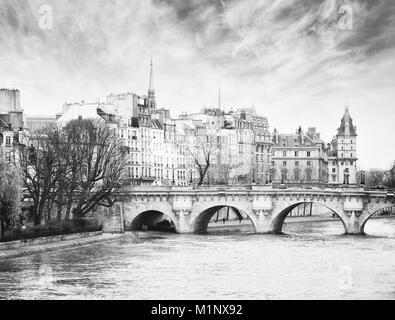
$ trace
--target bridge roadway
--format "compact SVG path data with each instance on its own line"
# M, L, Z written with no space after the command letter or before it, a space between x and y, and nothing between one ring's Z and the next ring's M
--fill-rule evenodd
M163 220L165 216L173 222L177 233L201 233L207 231L207 226L212 216L220 209L227 206L232 207L245 213L251 221L256 233L281 233L283 224L286 217L294 208L303 203L318 203L336 214L342 221L346 234L364 234L364 227L368 219L378 210L395 205L395 199L394 194L385 190L365 190L359 187L348 187L274 188L270 186L258 186L233 187L229 186L225 187L216 186L202 187L161 187L157 186L141 187L129 187L122 196L121 201L111 208L104 213L105 219L104 230L108 232L123 232L125 227L137 230L144 224L151 225Z

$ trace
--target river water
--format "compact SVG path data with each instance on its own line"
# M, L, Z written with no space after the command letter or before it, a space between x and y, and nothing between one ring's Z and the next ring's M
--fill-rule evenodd
M368 221L365 230L368 236L343 236L343 227L339 221L319 222L287 223L283 230L285 235L256 235L248 225L232 231L214 231L205 235L187 235L152 233L146 238L137 239L130 236L118 240L66 250L49 252L0 261L0 299L288 299L395 299L395 219L382 218Z

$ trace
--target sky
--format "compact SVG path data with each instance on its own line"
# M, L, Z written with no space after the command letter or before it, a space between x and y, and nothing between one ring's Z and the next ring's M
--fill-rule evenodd
M142 95L147 93L149 77L149 64L152 55L154 68L154 81L158 106L170 109L173 117L183 112L198 112L205 106L218 106L218 87L221 87L221 106L226 109L254 106L258 113L268 117L270 129L292 134L300 126L307 131L308 127L316 127L325 141L329 142L336 133L346 104L357 128L358 166L364 169L377 167L388 168L395 159L394 127L395 75L395 0L173 0L0 0L0 87L17 88L21 91L21 105L27 115L53 115L61 111L64 102L91 101L104 101L107 94L113 93L132 92Z

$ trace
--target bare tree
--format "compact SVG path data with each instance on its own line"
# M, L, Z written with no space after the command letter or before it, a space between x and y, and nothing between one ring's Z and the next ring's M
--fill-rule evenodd
M72 198L76 205L73 209L73 216L80 219L97 206L111 206L118 200L123 187L124 171L127 161L126 152L119 143L115 128L113 131L106 123L97 121L78 119L69 123L65 130L66 140L68 141L70 150L70 157L68 174L64 180L69 201Z
M59 150L60 146L60 130L55 126L48 126L42 129L34 131L27 137L26 144L21 144L17 146L17 154L15 158L15 166L21 170L23 177L23 185L27 190L33 201L32 211L31 211L35 225L40 224L42 219L45 208L50 211L53 198L53 191L56 186L60 176L64 170L61 162Z
M72 211L74 218L82 218L97 205L112 206L119 196L123 183L123 173L126 163L125 152L119 144L115 127L113 131L104 121L98 121L78 119L70 122L62 129L54 125L32 133L29 137L26 145L20 145L18 150L17 163L23 174L24 186L28 191L33 201L32 211L35 225L40 224L44 213L47 213L46 220L50 219L53 205L57 204L57 218L61 220L63 208L66 207L65 219L69 219Z
M218 153L218 136L217 131L208 131L210 132L205 132L196 136L195 143L187 147L187 149L191 156L193 161L195 164L199 174L198 185L202 185L207 174L209 169Z

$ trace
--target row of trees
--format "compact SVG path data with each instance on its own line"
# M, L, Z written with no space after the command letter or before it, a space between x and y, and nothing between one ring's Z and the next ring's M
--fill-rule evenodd
M119 196L123 184L122 178L127 159L125 155L126 150L119 145L115 130L111 129L105 122L87 119L79 119L70 121L64 129L55 125L49 126L31 133L23 145L20 145L15 156L15 166L21 170L22 175L23 187L33 202L30 213L35 225L40 224L43 218L50 220L52 211L56 210L58 220L63 218L70 219L71 215L75 218L82 218L98 205L105 206L112 206Z

